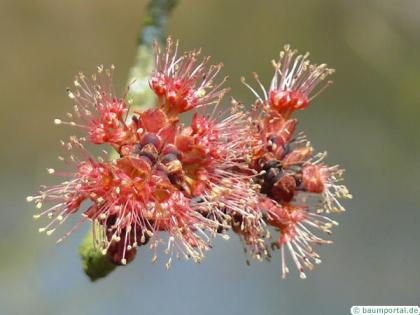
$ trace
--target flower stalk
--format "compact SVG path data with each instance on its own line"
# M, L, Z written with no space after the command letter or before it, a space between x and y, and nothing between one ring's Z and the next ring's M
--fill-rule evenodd
M154 67L153 46L155 39L159 44L164 45L166 38L166 28L170 14L177 4L177 0L151 0L147 6L143 22L142 28L139 34L137 50L134 63L129 71L128 84L130 87L128 94L128 99L132 99L133 104L143 104L142 109L153 106L154 100L154 94L149 88L149 79Z

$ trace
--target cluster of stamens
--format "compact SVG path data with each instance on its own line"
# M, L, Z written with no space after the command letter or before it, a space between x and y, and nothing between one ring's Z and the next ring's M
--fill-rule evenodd
M313 269L314 265L321 262L319 255L314 250L314 245L332 243L315 235L315 229L331 235L331 228L339 223L320 213L340 212L345 210L338 198L351 198L347 188L339 183L342 179L343 170L336 166L329 167L324 163L325 153L315 153L310 143L302 133L296 134L297 119L289 118L294 111L306 108L311 100L329 85L331 81L313 93L315 87L334 71L325 65L312 65L307 58L308 54L295 56L296 51L285 45L278 62L273 62L275 73L267 92L256 74L253 74L262 90L262 97L242 79L245 85L258 97L252 109L253 136L259 143L253 148L250 168L259 173L254 179L259 186L259 202L255 210L262 213L265 225L275 228L279 234L277 240L271 241L271 235L262 243L261 227L254 223L240 232L246 246L257 259L270 259L271 255L270 250L280 249L282 257L282 273L284 278L289 271L286 262L286 247L302 278L306 278L304 268ZM310 205L310 198L317 198L319 206L314 210Z
M80 73L74 81L74 88L67 91L74 103L74 113L68 113L68 120L55 119L55 123L79 127L83 134L62 142L64 149L69 152L68 158L58 157L70 168L66 173L48 169L49 173L67 178L61 184L42 188L38 195L28 197L40 211L34 218L49 217L49 223L38 230L50 235L70 217L81 213L80 221L68 232L57 241L60 242L87 221L91 221L94 245L117 264L126 264L135 258L138 246L148 245L154 253L153 261L157 260L157 249L161 243L169 257L167 264L168 269L174 257L201 261L216 235L228 238L228 231L232 230L240 236L246 248L257 260L270 259L272 249L281 249L283 277L288 273L285 258L286 246L303 279L305 267L312 269L314 263L320 263L319 255L313 250L313 245L331 243L313 234L312 229L329 233L332 226L338 224L319 212L336 212L345 210L338 199L351 197L345 186L336 183L341 180L343 171L337 166L328 166L322 162L325 154L314 154L312 147L303 134L295 134L297 120L289 118L295 110L306 108L310 102L326 85L313 93L315 87L333 72L324 65L316 66L309 63L307 55L294 57L296 52L287 47L281 54L278 62L274 62L275 75L267 92L255 73L255 77L262 90L263 98L243 80L258 98L250 112L234 100L228 110L221 110L218 106L227 90L214 81L221 68L220 64L207 67L208 58L198 61L199 51L188 52L181 56L177 56L178 44L169 39L163 52L155 45L155 69L150 80L150 87L157 99L155 108L144 110L132 110L142 104L132 104L125 96L118 98L113 91L112 81L113 68L98 67L97 73L90 78ZM88 144L109 146L113 153L103 150L101 155L95 156L88 152ZM193 116L189 125L180 123L180 113L193 111ZM319 198L319 206L314 212L308 205L308 200L314 196ZM278 240L272 241L270 226L279 231ZM204 113L211 106L211 114Z

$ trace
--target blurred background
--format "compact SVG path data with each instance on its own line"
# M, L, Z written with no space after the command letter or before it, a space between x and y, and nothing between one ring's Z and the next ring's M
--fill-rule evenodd
M256 70L265 83L272 77L271 59L276 58L283 45L289 43L303 52L309 50L313 61L327 63L336 69L335 84L314 101L308 110L298 113L300 123L317 150L329 150L329 163L339 163L347 169L346 182L355 199L345 203L348 211L335 217L340 223L333 236L335 244L319 249L324 262L302 282L294 272L287 281L281 280L278 252L271 263L254 263L247 268L239 239L232 237L230 241L218 241L201 266L183 262L175 264L169 273L165 271L162 261L156 265L151 264L149 251L141 251L134 262L125 268L120 268L105 279L92 284L82 272L77 248L87 229L79 231L60 246L54 244L59 235L48 237L37 232L40 223L32 221L33 205L25 203L25 197L35 192L41 184L52 182L45 169L57 165L57 155L61 153L59 139L70 135L74 130L53 125L54 118L63 116L72 106L64 91L79 70L90 73L101 63L117 65L115 84L122 90L134 56L137 35L147 1L78 0L66 1L40 0L0 0L0 131L2 142L0 164L0 314L328 314L349 314L351 305L420 305L420 239L418 228L420 221L419 197L420 165L420 0L397 0L274 0L270 1L232 0L181 0L170 21L169 33L180 40L184 49L201 47L216 62L223 61L234 95L245 102L252 102L252 96L239 80L241 75L249 76Z

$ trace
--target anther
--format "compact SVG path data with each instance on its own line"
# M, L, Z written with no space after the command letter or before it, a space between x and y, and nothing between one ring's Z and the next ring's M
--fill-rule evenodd
M51 229L47 231L46 234L47 235L49 236L53 234L55 230L56 229Z

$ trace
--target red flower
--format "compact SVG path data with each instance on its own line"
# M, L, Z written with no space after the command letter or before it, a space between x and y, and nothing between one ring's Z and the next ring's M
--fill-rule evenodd
M180 57L177 56L178 50L178 42L174 43L171 38L168 38L165 51L162 53L158 45L155 45L155 61L156 67L154 71L149 85L159 98L159 105L165 112L171 116L196 108L212 105L217 105L227 90L220 88L226 79L219 83L215 83L214 79L220 71L222 64L212 65L207 69L209 58L205 57L201 62L197 61L201 51L194 51L188 52Z
M312 100L322 92L326 87L332 83L330 80L316 91L318 85L335 71L328 68L326 64L317 65L311 64L308 58L309 54L295 56L298 50L292 50L288 44L280 53L280 57L277 62L273 61L275 72L268 90L261 84L256 73L254 75L263 93L263 98L251 87L243 81L253 92L257 97L259 101L268 105L286 118L288 118L294 111L306 108Z
M75 114L68 114L70 119L75 119L75 121L63 121L60 119L55 119L55 124L66 124L79 127L86 131L91 142L95 144L99 144L108 143L112 145L119 145L122 143L132 141L133 132L126 123L128 111L128 108L126 104L125 97L119 98L114 95L112 84L112 74L114 67L105 70L103 66L99 66L97 75L93 75L91 80L87 79L84 74L80 73L74 80L75 90L68 89L68 94L70 98L74 100L74 110Z
M68 114L70 121L56 119L55 123L77 126L85 133L80 137L70 137L70 141L61 143L71 153L69 158L59 158L69 166L69 172L48 172L67 178L62 184L42 188L38 195L27 197L40 209L46 206L35 218L46 216L52 221L39 230L49 235L70 217L81 214L81 220L58 241L62 241L85 221L91 221L95 245L118 264L125 264L134 259L138 246L148 243L157 259L156 250L159 244L165 243L165 251L169 256L168 269L174 256L201 261L205 252L212 247L212 239L218 234L228 239L227 230L231 228L240 236L247 250L256 260L271 259L271 250L280 249L282 257L282 275L287 276L286 247L302 278L306 278L305 268L311 269L321 260L314 250L315 245L332 243L316 235L316 231L331 234L330 229L336 222L319 213L344 211L339 199L351 197L346 187L340 183L344 171L337 166L329 166L324 163L325 153L315 153L310 143L302 133L296 134L297 120L290 117L295 110L306 108L311 100L329 84L314 90L333 71L325 65L310 65L306 55L294 57L296 52L286 46L275 65L275 74L269 89L265 89L255 75L263 93L263 98L251 87L245 83L258 97L250 113L244 111L243 106L234 100L226 113L217 108L226 90L214 81L222 65L206 67L209 58L197 63L198 51L189 52L177 57L178 44L169 39L164 53L155 45L156 65L149 86L158 96L155 108L131 113L125 96L118 98L112 90L112 71L101 66L91 80L79 73L74 83L75 90L68 93L75 103L74 114ZM85 146L86 141L92 145L108 145L115 151L113 155L94 157ZM191 124L181 124L179 114L193 110ZM278 236L272 241L270 226L278 232ZM212 114L198 108L214 106ZM312 208L312 199L318 200L318 208Z
M188 93L182 95L187 103L168 97L159 98L156 108L129 114L126 99L116 97L112 91L112 70L98 67L98 73L89 80L81 73L75 81L75 91L70 91L69 96L75 101L75 115L69 115L74 121L54 120L58 124L66 124L80 127L88 137L72 137L68 143L63 143L66 149L77 152L70 155L70 159L61 158L72 167L68 173L56 173L69 179L61 184L41 190L37 196L28 197L28 201L35 201L39 209L49 203L48 208L35 216L36 218L47 215L52 221L39 231L52 234L58 225L77 213L82 212L82 220L69 232L61 240L87 220L92 222L95 244L118 263L125 264L134 258L137 246L148 242L154 251L162 241L161 232L167 232L166 251L170 256L168 268L173 254L198 261L204 257L204 252L211 248L211 242L216 233L228 227L229 214L236 210L246 216L250 215L244 204L255 196L250 175L237 175L234 168L247 168L243 158L249 125L246 114L237 105L229 115L218 112L209 116L195 113L190 126L183 126L175 114L206 105L217 104L224 91L217 88L205 96L191 98L196 87L205 90L209 88L216 73L211 69L207 78L201 79L204 73L203 64L195 66L194 60L196 53L191 53L188 58L173 62L182 66L184 71L175 70L175 64L162 69L157 55L158 67L156 73L162 70L168 83L188 77ZM107 144L116 150L118 156L94 158L83 145L85 141L95 144ZM168 41L167 55L171 53L172 42ZM82 204L87 206L86 210L82 210Z
M267 226L273 226L279 233L277 240L271 244L271 249L280 248L282 256L282 273L285 278L288 271L285 258L286 247L300 273L301 278L305 278L304 268L312 269L315 264L320 262L319 256L313 249L314 245L332 243L315 235L313 229L330 234L330 228L338 223L318 214L325 208L326 212L344 210L338 199L351 197L346 187L336 183L341 180L343 171L337 166L330 167L321 162L326 154L314 154L312 147L303 134L295 134L297 120L289 117L296 110L305 108L309 103L323 88L311 96L311 91L332 72L325 64L320 66L312 65L306 59L308 55L293 57L296 52L286 46L284 51L280 53L280 62L274 64L276 72L267 93L256 75L255 76L264 94L264 99L251 87L245 83L257 97L252 113L253 137L258 144L253 148L249 166L259 174L254 180L259 186L259 200L254 209L254 213L260 213L255 220L241 220L241 227L233 226L234 230L243 238L245 244L256 259L271 259L270 246L265 242L272 237L267 231ZM319 200L320 208L312 209L309 199L314 197Z

